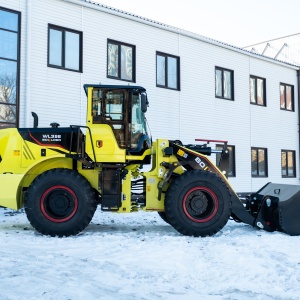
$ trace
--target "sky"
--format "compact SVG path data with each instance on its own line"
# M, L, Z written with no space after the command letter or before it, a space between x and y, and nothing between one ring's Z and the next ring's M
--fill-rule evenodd
M92 0L102 4L136 14L157 21L196 33L214 39L231 44L236 46L243 47L289 35L300 33L299 22L300 0L189 0L119 0Z

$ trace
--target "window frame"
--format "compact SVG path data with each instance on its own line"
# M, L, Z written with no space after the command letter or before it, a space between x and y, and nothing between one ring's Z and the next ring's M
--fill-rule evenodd
M233 145L227 145L227 149L231 148L230 152L229 150L229 156L231 153L232 157L232 175L230 175L230 168L228 171L228 177L236 177L236 161L235 150L235 146ZM218 165L220 157L221 154L217 153L216 156L216 165ZM216 144L216 149L223 149L224 147L224 145L222 144ZM230 155L229 157L229 169L230 167Z
M296 178L296 151L294 150L288 150L282 149L281 152L281 169L282 171L283 167L282 162L283 164L282 157L282 153L285 152L286 154L286 165L285 170L287 175L283 175L281 171L282 178ZM292 153L293 159L293 175L288 175L288 154L289 152Z
M268 176L268 153L267 148L261 147L251 147L251 177L256 178L267 178ZM259 175L259 160L257 160L256 165L257 174L255 175L252 174L252 151L255 150L256 150L256 157L258 157L258 154L259 150L263 150L264 152L264 161L265 175Z
M295 111L294 98L294 85L284 83L280 82L279 88L280 98L280 108L281 110L294 112ZM286 93L286 89L287 85L289 87L291 87L291 97L292 109L287 109L286 106L287 102ZM282 108L281 105L281 86L285 87L284 88L284 98L285 108Z
M266 107L267 105L267 100L266 102L267 97L266 90L266 78L261 77L253 75L250 75L250 82L249 80L250 88L250 104L259 106ZM257 100L257 81L258 79L263 81L263 104L259 104ZM251 102L251 79L255 79L255 88L254 86L255 94L255 102Z
M232 70L217 66L215 66L215 97L221 99L227 100L234 101L234 71ZM224 96L224 71L230 72L231 90L231 98L228 98ZM222 90L222 96L218 96L216 93L216 83L217 85L216 78L216 74L217 70L221 71L222 73L221 78L222 76L222 86L221 84Z
M5 7L0 6L0 10L15 14L18 16L18 22L17 31L9 29L3 28L1 26L0 30L1 30L18 34L17 35L17 57L16 59L0 57L0 60L8 61L12 62L16 62L16 79L15 104L7 104L0 102L4 105L15 106L16 110L16 117L15 122L0 122L0 128L19 127L19 110L20 88L20 76L21 54L21 37L22 31L21 33L22 13L19 11L9 9Z
M178 91L180 91L180 58L181 57L170 54L164 53L165 52L156 51L156 87L168 89ZM177 63L177 69L176 67L177 73L177 87L175 88L169 87L168 84L168 57L173 58L175 58ZM158 56L166 57L165 58L165 83L164 85L158 84L157 75L158 77L157 66L157 60Z
M53 68L82 73L83 71L83 33L80 31L48 23L48 35L47 56L47 66ZM65 67L66 60L65 49L66 32L69 32L74 33L79 35L79 68L78 70ZM62 42L61 57L62 59L61 66L53 64L50 63L50 29L62 32Z
M106 75L107 73L107 78L119 80L129 82L136 82L136 46L131 44L126 43L110 39L107 39L107 53L106 60L107 58L106 65L106 70L107 68ZM132 49L132 80L124 79L122 79L121 74L122 76L121 63L121 46L131 47ZM118 59L118 76L113 76L108 74L108 54L109 56L108 50L108 46L109 44L113 44L118 46L118 54L119 52Z

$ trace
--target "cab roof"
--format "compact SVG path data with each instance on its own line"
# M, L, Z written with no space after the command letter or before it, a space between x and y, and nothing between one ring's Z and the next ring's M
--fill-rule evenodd
M139 92L145 92L146 90L146 89L140 86L122 85L110 85L92 84L84 84L83 86L86 94L89 87L105 89L122 89L135 90L139 90Z

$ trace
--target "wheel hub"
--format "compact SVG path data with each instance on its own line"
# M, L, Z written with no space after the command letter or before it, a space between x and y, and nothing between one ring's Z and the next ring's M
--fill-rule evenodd
M218 201L216 196L214 192L210 189L206 187L199 186L193 188L187 192L183 200L183 208L186 215L191 221L203 223L208 221L212 219L215 215L217 211L218 207Z
M203 192L196 192L195 195L190 195L192 196L188 197L188 201L190 201L190 206L193 211L198 214L202 214L206 210L208 206L208 202L207 198Z
M72 204L72 199L70 199L70 195L63 191L55 191L51 193L48 198L48 207L51 212L52 210L52 213L58 216L63 216L67 214L68 214L68 209L73 209L71 208Z
M78 201L76 196L74 192L69 188L65 186L54 186L45 191L41 199L41 209L45 217L50 220L54 222L63 222L68 220L73 217L77 209L78 205Z

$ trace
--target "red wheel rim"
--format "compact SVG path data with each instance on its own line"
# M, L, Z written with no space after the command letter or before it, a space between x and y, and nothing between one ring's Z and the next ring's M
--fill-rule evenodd
M184 197L183 202L183 209L186 216L191 220L198 223L202 223L210 221L216 214L218 210L218 199L215 193L210 189L206 187L194 187L187 192Z
M54 186L46 190L43 194L40 201L40 207L43 214L47 219L53 222L58 223L65 222L71 219L75 214L77 210L78 206L78 200L76 194L71 189L65 186L59 185L58 186Z

